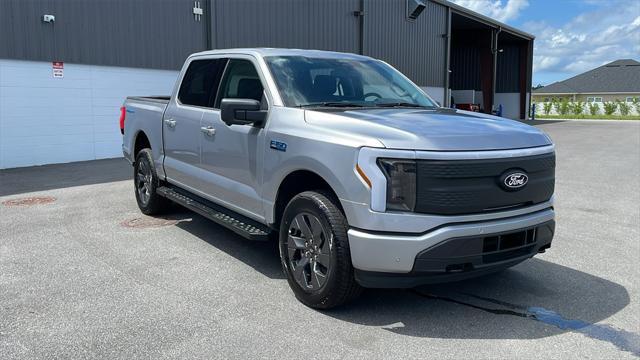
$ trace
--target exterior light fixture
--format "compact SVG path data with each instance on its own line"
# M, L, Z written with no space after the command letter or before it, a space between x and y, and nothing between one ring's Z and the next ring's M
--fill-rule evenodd
M409 20L416 20L420 15L422 13L426 6L423 0L406 0L407 8L407 16Z

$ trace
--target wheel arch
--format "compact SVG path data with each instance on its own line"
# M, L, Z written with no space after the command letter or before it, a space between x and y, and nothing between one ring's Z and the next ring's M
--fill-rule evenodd
M135 158L139 151L145 148L147 148L152 149L151 144L147 135L143 130L141 130L136 133L134 141L134 144L132 156L135 160Z
M326 179L314 171L303 169L299 169L290 172L283 178L278 187L273 207L273 227L278 228L285 208L291 199L297 195L305 191L321 190L327 192L334 197L340 210L345 213L338 194Z

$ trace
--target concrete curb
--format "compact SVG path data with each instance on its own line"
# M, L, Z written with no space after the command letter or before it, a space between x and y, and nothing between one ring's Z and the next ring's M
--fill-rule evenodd
M574 119L554 118L546 118L542 119L528 120L529 121L568 121L589 122L629 122L640 121L640 119L628 119L624 120L616 119Z

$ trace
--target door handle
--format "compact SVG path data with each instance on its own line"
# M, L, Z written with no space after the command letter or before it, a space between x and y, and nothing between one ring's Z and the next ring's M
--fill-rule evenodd
M208 136L212 136L215 135L216 130L212 126L208 126L206 127L201 127L201 131L206 135Z
M176 126L176 120L170 119L165 119L164 122L168 127L173 128Z

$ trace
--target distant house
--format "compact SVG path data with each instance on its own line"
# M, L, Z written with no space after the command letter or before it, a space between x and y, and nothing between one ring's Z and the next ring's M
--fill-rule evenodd
M532 96L534 102L538 103L564 99L571 101L592 102L622 101L631 102L635 99L640 100L640 62L630 59L621 59L604 65L573 77L563 81L556 82L546 86L533 90Z

